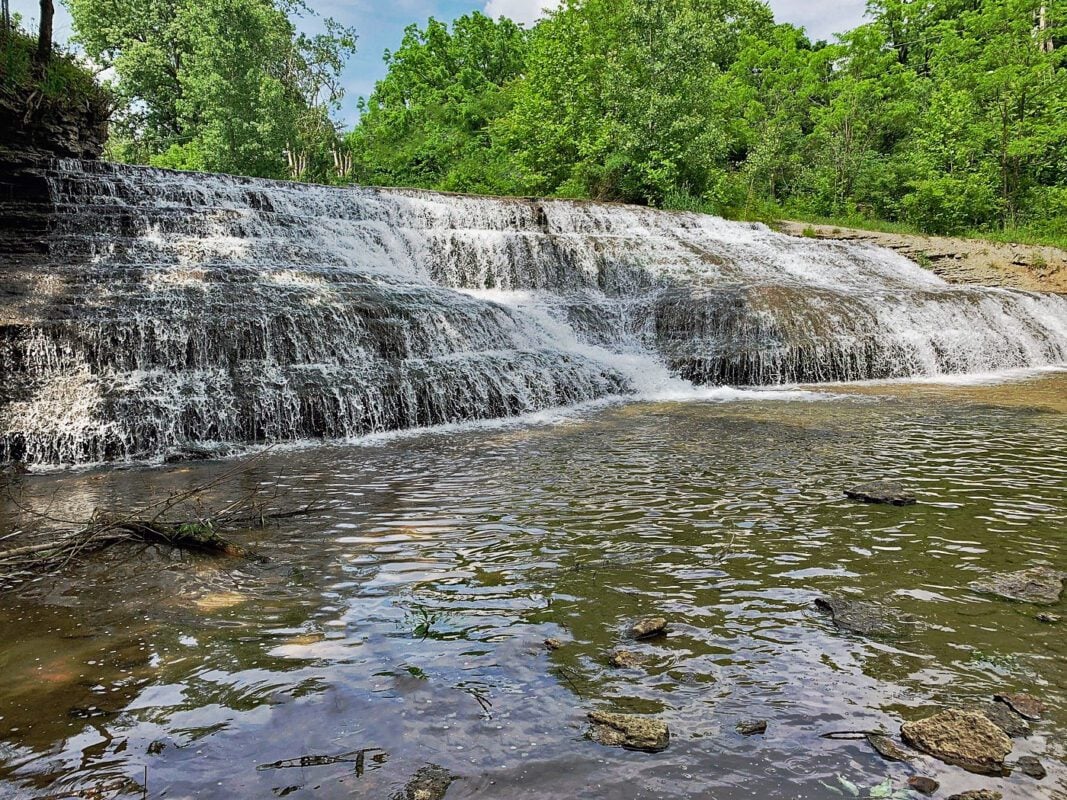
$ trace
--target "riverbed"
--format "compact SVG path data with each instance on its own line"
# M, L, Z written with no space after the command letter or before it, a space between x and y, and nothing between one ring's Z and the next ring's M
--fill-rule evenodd
M266 452L215 494L216 503L249 491L279 494L279 503L329 502L330 510L237 535L259 559L218 559L143 545L117 546L5 594L0 605L0 794L6 797L393 798L428 763L456 775L447 798L819 798L867 796L880 784L902 791L910 774L932 775L947 794L988 786L1011 798L1058 798L1067 794L1067 635L1035 617L1066 610L1006 602L967 588L974 579L1041 564L1067 570L1067 372L1048 372L1004 382L838 386L701 401L618 404L572 412L548 424L488 426ZM1034 694L1050 707L1011 755L1039 755L1049 777L981 777L921 755L911 765L885 761L862 740L823 739L825 733L898 727L941 708L982 704L1003 690ZM27 499L74 518L175 492L235 469L226 462L37 474L23 479ZM595 709L654 715L672 730L670 747L654 754L604 747L586 738L586 713ZM813 603L826 593L875 602L916 620L898 639L871 639L839 630ZM902 481L919 496L916 506L875 506L849 501L843 488L885 476ZM623 639L629 621L652 613L669 619L666 638L634 644ZM645 657L638 668L614 669L608 656L623 645ZM734 726L752 717L768 721L765 735L741 736Z

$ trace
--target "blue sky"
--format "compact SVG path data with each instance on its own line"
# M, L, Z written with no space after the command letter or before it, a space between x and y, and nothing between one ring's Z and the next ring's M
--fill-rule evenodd
M412 22L423 23L430 15L442 20L449 20L474 10L481 10L494 17L506 15L526 24L536 19L542 8L553 4L554 0L383 0L308 0L308 4L323 16L331 16L356 28L360 36L358 53L349 63L345 73L347 92L341 118L350 123L356 120L355 105L357 97L369 95L376 81L384 74L383 52L398 45L405 27ZM812 37L829 39L834 33L850 29L862 21L866 0L769 0L777 19L804 26ZM65 41L72 33L70 18L61 2L57 4L56 40ZM38 0L11 0L12 11L21 14L28 21L37 20ZM309 31L315 22L309 21Z

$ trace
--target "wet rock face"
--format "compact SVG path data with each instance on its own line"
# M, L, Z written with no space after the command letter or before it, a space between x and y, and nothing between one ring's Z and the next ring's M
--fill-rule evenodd
M84 159L98 159L102 154L107 140L109 111L104 105L102 97L77 101L67 99L43 100L35 96L32 101L25 88L13 89L0 86L0 152L24 155L31 154Z
M1064 573L1045 566L1039 566L1012 573L995 575L970 583L971 588L976 591L995 595L1005 599L1042 605L1050 605L1058 602L1063 592Z
M845 490L845 495L851 499L874 504L888 504L902 506L915 504L917 500L914 494L906 489L902 484L890 481L875 481L853 487Z
M1004 770L1004 760L1012 750L1012 743L1005 733L981 714L955 710L947 710L926 719L904 723L901 728L901 736L907 744L948 763L960 766L970 771L983 774L1001 774Z
M815 599L816 608L832 617L834 624L841 629L867 636L878 637L891 637L901 635L901 624L909 621L907 617L891 609L867 602L829 596Z
M947 800L1003 800L1003 795L998 791L986 789L971 790L956 794L950 796Z
M69 160L36 159L0 171L0 460L47 465L182 458L218 441L232 445L357 437L374 432L505 417L637 391L678 376L700 383L772 384L964 372L1067 362L1067 335L1053 321L1067 317L1067 298L955 289L887 250L792 240L763 228L697 215L573 201L458 197L413 190L335 188Z
M590 737L598 743L607 746L618 746L626 749L649 752L657 752L666 749L669 744L670 736L668 726L661 721L644 716L593 711L587 715L591 724Z

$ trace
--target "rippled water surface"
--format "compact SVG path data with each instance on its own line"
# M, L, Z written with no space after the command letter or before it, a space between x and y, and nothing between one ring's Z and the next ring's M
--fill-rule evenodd
M225 492L285 490L288 503L334 500L333 511L238 536L265 560L221 560L147 547L119 546L0 597L0 795L20 797L391 798L428 762L459 775L447 798L832 798L847 780L864 792L888 778L899 788L916 771L942 781L942 794L987 786L1014 798L1066 797L1067 628L1036 621L1037 607L994 600L966 588L978 576L1044 563L1067 570L1067 373L994 386L836 386L833 396L620 406L583 413L562 424L429 434L362 445L267 453ZM1029 691L1053 708L1012 755L1039 754L1050 772L1046 779L978 777L923 757L913 766L882 761L864 742L820 738L825 732L888 728L941 707L984 701L1000 690ZM230 463L27 477L27 495L72 517L187 487L234 468ZM838 631L811 604L823 592L856 596L911 614L920 623L901 639L875 642ZM606 748L583 738L590 709L656 714L671 726L671 747L656 755ZM606 660L629 620L652 612L670 618L667 638L631 647L648 655L643 669L613 669ZM915 487L921 503L903 508L854 504L841 495L848 484L887 475ZM733 726L753 716L770 721L766 736L741 737ZM541 644L549 636L566 642L556 653Z

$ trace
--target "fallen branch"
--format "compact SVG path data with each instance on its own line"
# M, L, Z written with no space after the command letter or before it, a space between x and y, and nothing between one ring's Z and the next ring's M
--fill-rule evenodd
M9 588L20 579L62 568L76 558L124 542L144 542L223 556L247 558L252 554L225 536L222 532L262 528L271 522L319 513L329 508L329 504L311 503L295 508L270 508L267 504L278 499L278 494L263 495L253 489L215 511L205 510L202 502L205 495L246 471L249 463L245 462L209 481L124 513L96 510L88 521L66 520L49 515L51 504L43 511L38 511L7 487L7 499L36 525L35 529L21 532L20 539L35 538L39 540L0 551L0 589Z

